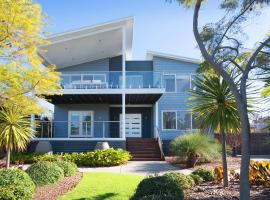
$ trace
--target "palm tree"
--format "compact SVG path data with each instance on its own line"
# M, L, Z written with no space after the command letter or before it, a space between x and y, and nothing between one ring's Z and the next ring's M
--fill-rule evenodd
M228 187L228 171L227 166L226 143L226 136L225 132L228 132L232 130L238 130L240 123L240 119L235 100L226 82L220 76L216 75L212 75L208 74L203 74L199 77L195 77L193 83L196 89L191 90L192 97L190 99L191 104L192 108L192 112L196 115L200 124L201 128L205 129L209 129L209 126L213 130L218 130L222 137L222 156L223 174L224 178L223 183L224 187Z
M30 120L29 118L23 115L19 108L14 106L10 106L10 107L1 108L0 113L0 147L4 149L6 152L6 168L10 168L10 157L11 151L20 151L25 150L30 139L34 137L34 132L32 128L31 130Z

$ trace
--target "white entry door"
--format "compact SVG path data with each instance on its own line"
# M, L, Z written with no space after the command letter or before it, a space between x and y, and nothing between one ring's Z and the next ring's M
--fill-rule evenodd
M126 137L142 137L141 114L126 114ZM120 123L120 130L122 136L122 123ZM122 121L122 114L120 114L120 118Z

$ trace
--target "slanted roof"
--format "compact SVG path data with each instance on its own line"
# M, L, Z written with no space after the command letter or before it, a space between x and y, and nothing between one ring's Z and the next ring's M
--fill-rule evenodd
M198 64L202 63L201 62L200 59L198 59L186 57L175 55L164 53L152 51L148 51L146 55L146 59L148 60L152 60L154 56L158 57L170 59L177 60L189 63Z
M126 51L126 55L127 59L131 59L132 55L133 27L134 21L133 17L129 17L121 19L88 27L86 27L66 32L52 35L48 37L50 44L40 48L45 49L45 53L40 54L45 60L45 61L51 64L55 64L58 68L62 68L83 63L101 59L121 55L122 53L123 30L125 30L126 44L125 43Z

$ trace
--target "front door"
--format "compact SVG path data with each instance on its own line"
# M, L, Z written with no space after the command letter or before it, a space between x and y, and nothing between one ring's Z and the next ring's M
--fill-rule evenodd
M141 114L126 114L126 137L142 137L142 133L141 118ZM122 127L120 124L120 131L122 135ZM120 119L122 119L122 114L120 114Z

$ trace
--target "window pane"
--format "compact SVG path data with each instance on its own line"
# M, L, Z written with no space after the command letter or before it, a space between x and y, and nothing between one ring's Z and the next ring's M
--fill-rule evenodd
M176 129L176 113L174 112L163 112L163 129Z
M83 75L83 81L92 81L93 79L93 75Z
M185 92L189 91L190 87L190 77L186 75L177 75L176 82L177 88L177 92Z
M81 81L81 76L79 75L72 75L71 77L71 81L74 83L82 82Z
M70 134L73 135L79 135L80 123L80 116L76 114L72 114L71 117Z
M177 129L180 130L186 130L191 129L191 114L185 111L178 111L177 114Z
M175 76L173 75L164 75L164 85L166 92L175 92Z
M96 75L98 74L94 75L94 80L99 80L101 82L105 82L105 75Z

